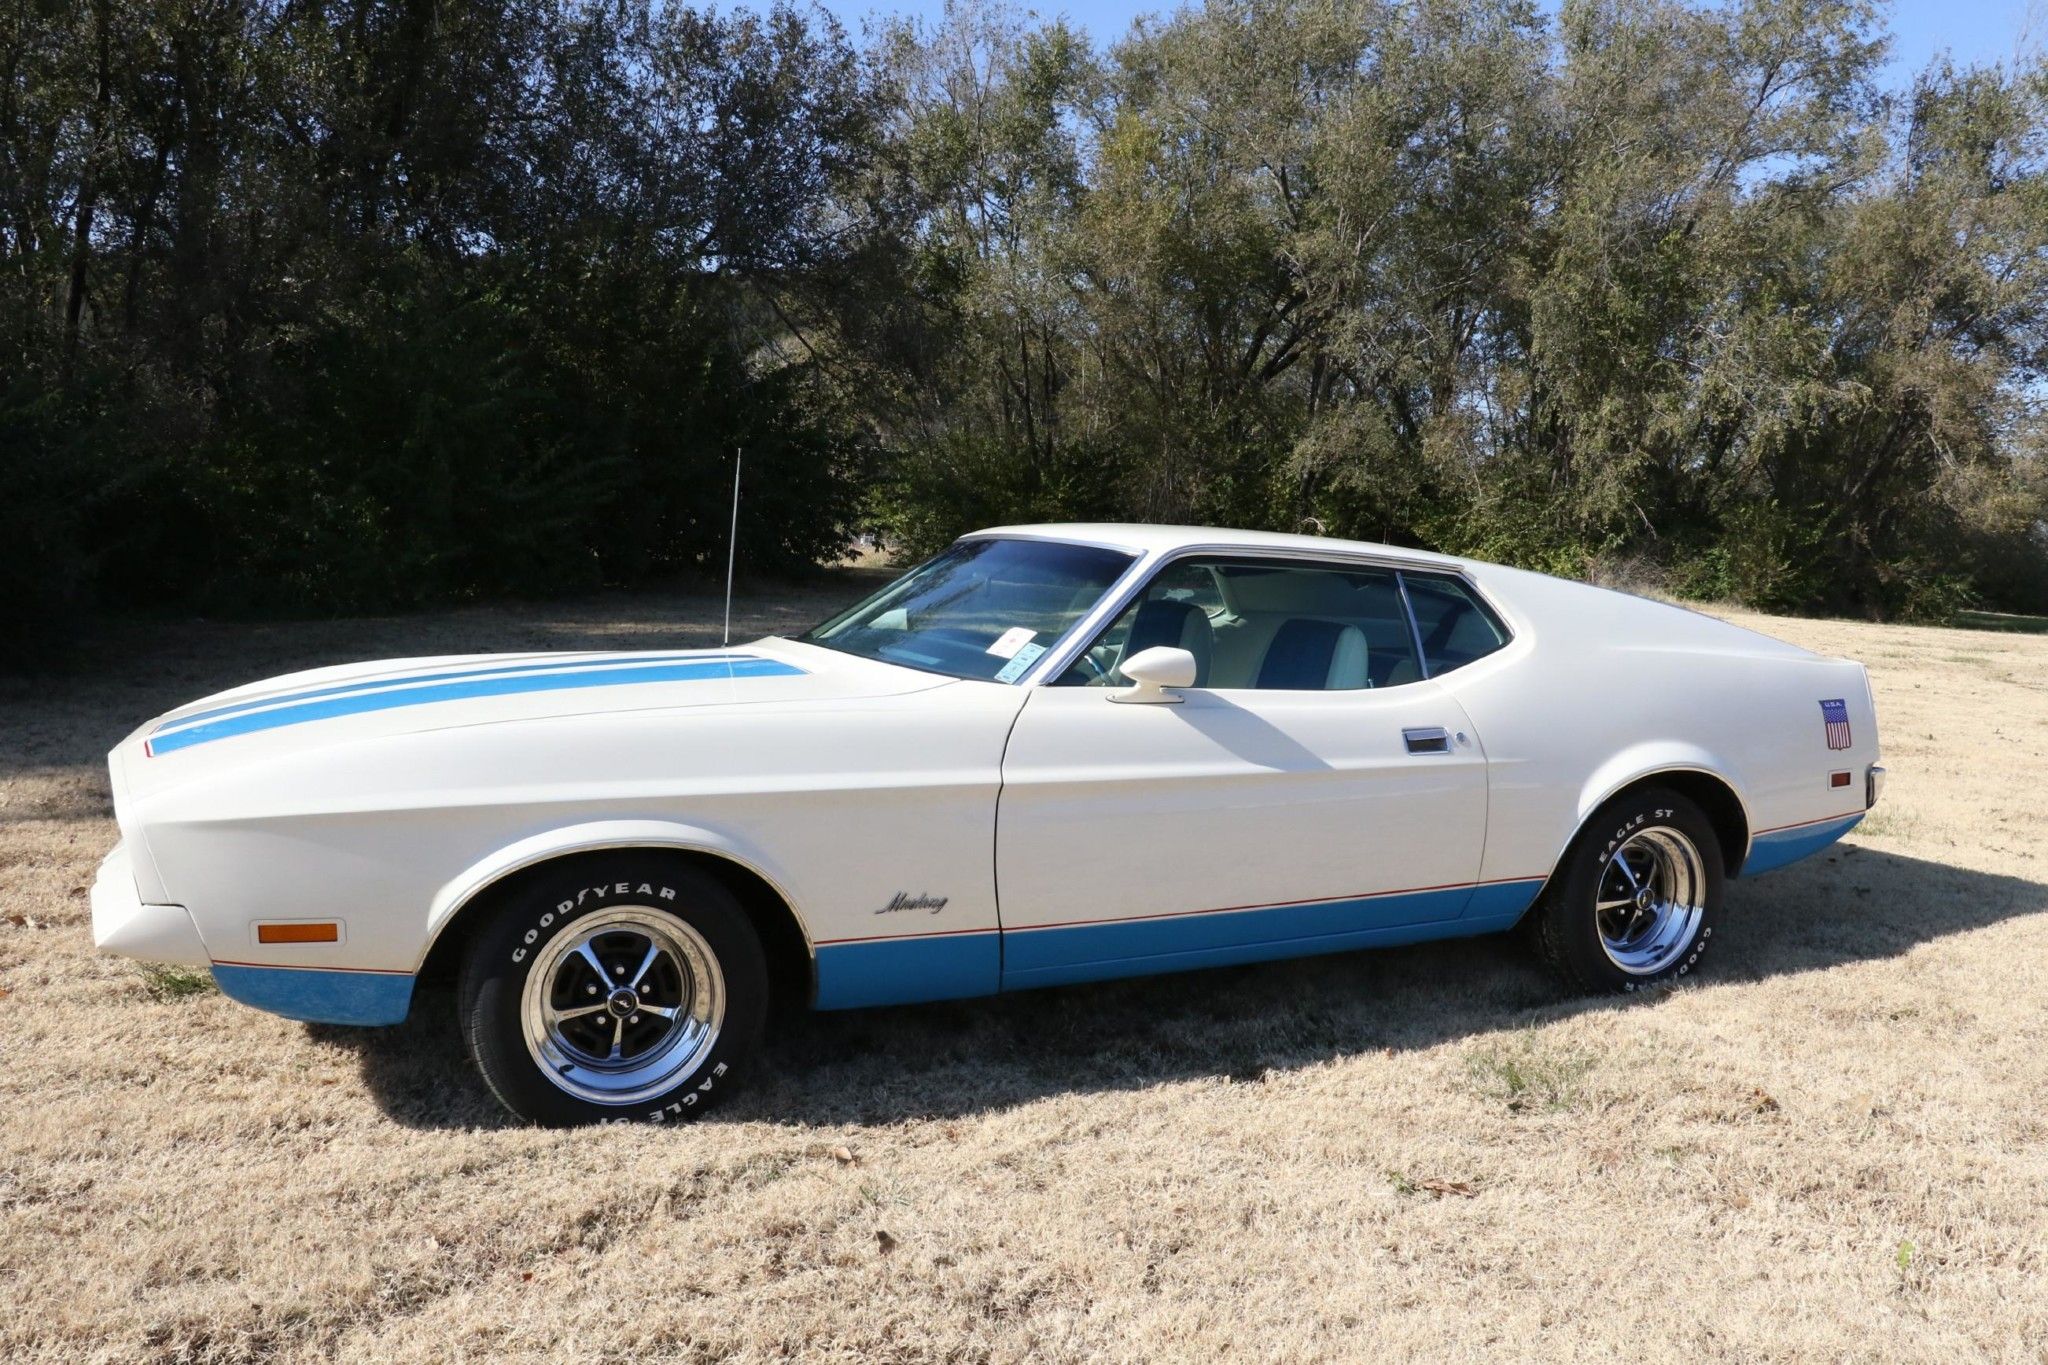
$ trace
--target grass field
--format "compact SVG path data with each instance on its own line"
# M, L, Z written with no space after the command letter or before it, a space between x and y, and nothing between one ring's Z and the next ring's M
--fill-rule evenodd
M101 754L149 714L226 684L325 661L454 650L716 644L716 601L678 597L329 625L136 625L108 633L77 676L0 693L0 1360L476 1360L1577 1359L2044 1360L2048 1334L2048 636L1738 617L1744 624L1872 666L1892 781L1876 816L1828 855L1733 889L1707 974L1682 990L1629 1002L1564 998L1511 941L1488 940L798 1022L775 1038L763 1080L705 1123L685 1129L529 1130L505 1122L456 1049L446 996L428 994L399 1030L355 1031L299 1026L232 1005L198 978L93 955L84 887L113 838ZM843 577L744 611L747 635L808 623L866 585Z

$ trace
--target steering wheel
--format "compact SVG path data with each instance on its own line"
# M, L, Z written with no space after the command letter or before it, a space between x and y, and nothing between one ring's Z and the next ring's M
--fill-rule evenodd
M1097 650L1108 648L1104 646L1097 646L1083 652L1075 661L1077 665L1085 665L1091 675L1087 686L1100 682L1109 682L1110 672L1096 657Z

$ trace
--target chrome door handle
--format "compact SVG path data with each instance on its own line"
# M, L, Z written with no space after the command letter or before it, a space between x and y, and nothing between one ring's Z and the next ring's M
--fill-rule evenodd
M1448 754L1451 750L1450 734L1445 727L1419 727L1415 728L1404 728L1403 735L1407 750L1412 754Z

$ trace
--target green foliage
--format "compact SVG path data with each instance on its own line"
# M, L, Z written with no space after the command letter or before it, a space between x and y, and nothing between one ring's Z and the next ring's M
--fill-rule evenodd
M795 9L721 15L636 1L602 6L522 0L424 7L401 0L352 0L322 7L146 2L11 6L0 20L0 371L0 646L19 659L90 602L239 610L339 612L634 581L723 558L733 450L745 446L751 471L741 560L775 570L835 557L850 539L874 439L801 337L809 300L848 268L835 194L874 154L875 97L839 30Z
M1815 509L1786 509L1771 501L1745 501L1724 513L1712 539L1699 537L1676 562L1673 583L1678 595L1713 601L1740 602L1770 610L1792 609L1812 600L1824 590L1817 573L1822 559Z
M2048 611L2048 490L2039 412L2048 357L2048 78L2039 64L1922 71L1904 92L1881 88L1882 31L1867 0L1569 0L1552 16L1524 0L1218 0L1139 25L1105 53L1067 25L964 2L933 28L890 27L862 54L823 12L780 5L764 13L578 0L343 0L327 5L87 0L0 13L0 651L26 658L92 603L328 613L647 580L720 556L733 448L749 452L742 560L769 569L833 558L860 529L923 552L978 524L1063 517L1200 521L1417 543L1572 575L1620 564L1673 592L1779 608L1943 618L1969 606Z
M208 972L172 964L144 962L137 964L137 970L149 995L160 1002L167 1002L214 992L217 986Z
M1223 0L1139 28L1104 58L1076 51L1067 32L962 7L919 43L898 37L890 175L864 192L898 216L901 299L887 346L865 348L900 475L880 504L889 530L921 549L976 521L1063 516L1085 507L1142 519L1212 521L1416 543L1573 575L1625 559L1680 593L1774 608L1943 617L1974 600L2048 609L2048 493L2030 426L2048 353L2048 85L2039 66L1958 71L1938 62L1896 98L1879 88L1882 32L1861 0L1751 0L1707 10L1661 0L1570 0L1552 23L1515 0L1436 0L1403 7L1355 0Z
M88 602L92 561L82 533L98 494L103 465L67 425L60 395L19 382L0 386L0 548L0 660L46 663L66 647L66 622Z
M1556 1111L1575 1107L1583 1097L1584 1084L1595 1063L1591 1056L1572 1050L1545 1049L1528 1040L1515 1045L1491 1045L1467 1055L1468 1077L1479 1094L1502 1102L1513 1111Z

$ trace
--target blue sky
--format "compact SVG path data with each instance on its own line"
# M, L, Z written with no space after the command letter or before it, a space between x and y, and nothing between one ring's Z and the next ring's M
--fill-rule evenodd
M1947 49L1961 62L1987 63L2012 58L2025 33L2030 49L2037 50L2048 34L2048 0L1899 0L1892 9L1890 26L1894 37L1891 70L1895 83L1901 83L1938 51ZM1132 0L1076 0L1064 4L1049 0L1022 0L1018 7L1047 15L1062 14L1088 31L1099 45L1122 35L1135 15L1170 10L1173 5ZM875 14L915 16L929 20L942 14L945 0L820 0L857 35L863 19Z

